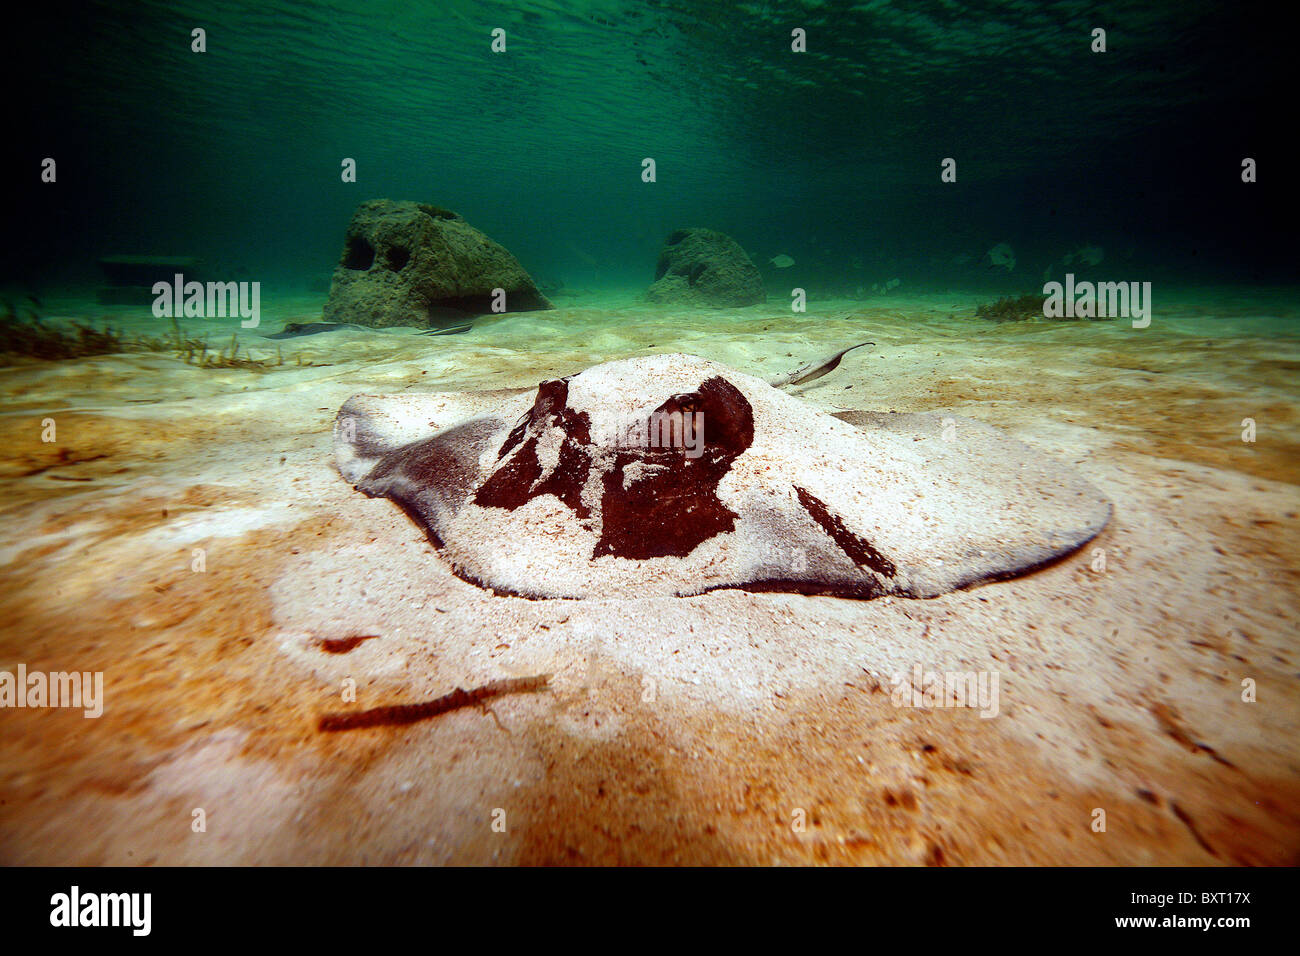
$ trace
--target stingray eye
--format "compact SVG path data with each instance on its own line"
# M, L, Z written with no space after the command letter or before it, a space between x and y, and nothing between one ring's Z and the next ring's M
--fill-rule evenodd
M704 446L716 449L733 457L745 451L753 441L753 417L750 405L741 393L723 379L715 377L705 381L697 392L676 394L659 406L651 415L648 423L652 434L666 426L680 428L687 446L699 449L701 437ZM704 435L698 436L696 429L702 426Z
M754 428L752 408L741 392L722 378L714 377L703 382L698 394L700 414L703 420L705 445L719 449L733 457L742 453L751 446L754 436Z
M698 393L682 393L673 396L661 408L671 408L684 414L692 413L702 410L703 402L702 396Z
M649 419L651 424L672 416L680 417L686 415L690 415L703 409L703 397L697 393L681 393L671 397L652 412Z

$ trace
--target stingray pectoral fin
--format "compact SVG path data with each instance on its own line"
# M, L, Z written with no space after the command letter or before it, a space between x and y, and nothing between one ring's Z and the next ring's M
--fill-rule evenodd
M386 497L392 500L425 531L436 544L441 545L444 524L456 515L480 480L480 458L488 448L498 448L511 423L497 416L485 415L446 429L427 439L406 445L381 457L369 472L357 482L357 489L371 497Z
M431 433L485 414L517 415L527 408L532 393L513 390L492 390L481 392L396 395L357 394L349 398L339 411L334 427L334 447L337 467L346 480L355 484L371 471L383 456L395 450L428 437Z
M793 371L769 381L770 386L781 388L804 383L820 378L837 368L844 356L850 351L865 346L874 346L875 342L861 342L849 347L818 361L804 365Z
M924 473L945 476L914 507L933 513L935 530L926 534L940 562L917 550L907 565L907 594L917 597L930 597L975 584L1009 578L1045 567L1077 551L1104 529L1112 515L1112 503L1075 469L980 421L949 414L849 411L832 415L868 433L901 439Z

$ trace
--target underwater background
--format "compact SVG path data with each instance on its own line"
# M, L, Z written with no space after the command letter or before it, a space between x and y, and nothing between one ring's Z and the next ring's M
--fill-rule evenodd
M513 252L538 280L591 289L645 287L664 237L680 226L706 225L734 236L758 264L783 253L797 262L790 275L812 295L848 294L897 277L906 291L990 285L977 260L996 242L1009 241L1021 262L1012 282L993 274L998 290L1033 292L1042 268L1083 243L1103 247L1118 279L1285 284L1295 280L1295 180L1279 155L1262 161L1258 183L1241 183L1242 158L1266 156L1294 112L1295 64L1276 49L1277 5L1206 0L1103 2L588 2L278 2L273 3L168 2L45 4L16 21L9 54L14 81L4 162L8 218L0 279L45 289L100 281L94 259L116 253L197 256L219 278L260 278L265 294L321 288L333 271L350 211L364 198L414 199L450 207ZM58 187L39 183L37 162L47 155L58 160ZM208 52L191 53L188 33L197 25L208 31ZM342 157L357 159L358 183L339 182ZM939 182L943 158L957 159L957 183ZM793 28L807 30L807 53L791 53ZM1089 51L1096 27L1107 29L1107 52ZM657 161L657 183L639 178L645 156ZM506 30L508 53L489 50L495 28Z

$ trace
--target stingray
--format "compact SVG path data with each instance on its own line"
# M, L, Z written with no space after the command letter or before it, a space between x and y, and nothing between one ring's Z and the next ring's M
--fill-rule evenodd
M268 339L281 340L320 334L345 329L371 331L367 327L348 323L334 323L320 322L306 323L290 322L280 332L263 336Z
M378 331L374 328L350 323L336 323L322 322L304 323L290 322L280 332L263 336L268 339L281 340L321 334L345 329L369 332ZM469 331L473 327L473 322L461 322L460 324L423 330L416 334L433 335L446 335L457 334Z
M1070 555L1099 533L1110 518L1110 503L1073 469L980 422L953 415L861 411L830 414L758 378L693 355L663 354L604 363L524 392L352 396L340 410L335 429L336 460L342 476L368 497L388 497L419 525L459 577L499 593L534 598L581 598L638 595L690 595L726 588L870 598L889 596L924 598L1033 571ZM774 381L786 387L815 379L837 366L846 351Z

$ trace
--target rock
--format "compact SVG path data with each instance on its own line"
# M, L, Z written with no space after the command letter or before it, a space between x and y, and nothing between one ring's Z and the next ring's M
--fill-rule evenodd
M714 307L735 307L753 305L765 301L760 272L737 242L725 234L704 228L679 229L669 236L658 257L655 281L647 290L646 297L651 302Z
M463 323L465 316L492 312L494 289L505 290L505 311L529 311L553 308L515 257L455 213L431 205L407 201L373 200L360 203L349 225L343 251L322 316L325 322L354 323L375 327L399 326L442 327L450 322Z

